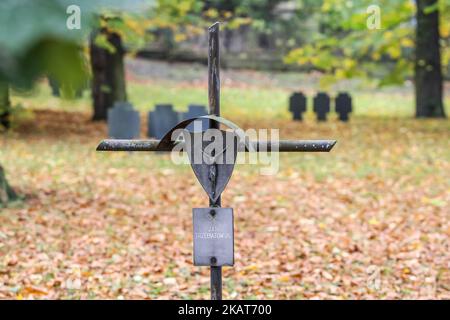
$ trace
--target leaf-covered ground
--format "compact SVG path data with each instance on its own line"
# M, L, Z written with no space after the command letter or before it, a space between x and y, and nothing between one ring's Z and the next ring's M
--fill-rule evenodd
M450 158L448 121L354 119L349 125L284 122L282 133L285 137L337 137L339 142L334 151L328 154L282 155L280 173L275 176L260 176L257 169L246 165L238 166L223 199L223 204L235 208L236 266L224 269L224 298L450 298L449 249ZM191 207L206 206L205 196L188 167L173 167L168 156L141 154L99 154L94 151L96 144L104 135L105 126L90 123L87 114L41 111L36 114L35 123L22 127L2 141L1 163L7 168L10 179L28 201L0 211L0 298L208 298L209 269L192 266L192 240ZM262 127L270 124L256 123Z
M333 120L319 125L310 117L303 123L296 123L284 118L273 120L230 114L230 119L245 128L280 128L282 138L335 138L339 142L330 154L282 154L279 174L272 176L261 176L257 166L238 165L223 198L223 205L235 209L235 267L224 269L224 299L289 299L450 298L450 122L446 120L419 121L407 118L354 117L348 125ZM88 110L72 112L52 108L50 99L48 108L33 106L37 102L32 97L13 98L36 110L33 121L25 121L10 134L0 139L0 163L5 167L9 179L26 200L0 210L0 298L116 299L209 298L209 269L192 265L192 236L191 207L207 206L206 197L188 166L173 166L168 155L94 152L97 143L106 136L106 125L90 123Z

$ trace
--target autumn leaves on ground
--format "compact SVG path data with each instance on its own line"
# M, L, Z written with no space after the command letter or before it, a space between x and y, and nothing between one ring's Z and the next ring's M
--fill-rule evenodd
M348 125L334 121L318 124L311 117L301 124L282 117L276 120L234 116L230 113L229 118L245 128L280 128L282 138L335 138L339 142L330 154L281 154L279 174L271 176L261 176L256 166L238 165L223 198L223 205L235 209L235 266L223 269L224 298L248 299L375 298L450 298L450 221L450 126L448 120L414 120L406 117L398 118L354 117ZM106 125L90 123L88 104L85 111L46 110L41 105L32 118L25 120L1 141L0 163L5 167L9 179L25 200L0 210L0 298L122 299L209 298L209 269L192 265L192 207L207 206L206 197L188 166L174 166L168 155L115 153L95 153L95 146L106 134ZM20 101L27 107L34 103L31 96Z

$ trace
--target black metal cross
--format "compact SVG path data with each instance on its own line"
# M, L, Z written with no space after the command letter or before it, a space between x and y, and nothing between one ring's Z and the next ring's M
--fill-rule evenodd
M208 29L208 86L209 116L202 117L210 120L210 128L219 130L220 124L220 85L220 66L219 43L219 23L217 22ZM261 151L268 152L328 152L332 149L336 142L335 140L281 140L279 141L240 141L236 147L238 151L248 152L252 151L257 152ZM208 214L210 219L215 219L216 211L223 210L227 210L227 208L221 208L221 198L220 193L224 190L217 191L217 184L225 185L231 175L232 168L224 169L226 165L219 165L214 162L206 165L204 164L197 168L193 164L193 160L190 158L191 164L198 179L208 194L210 208L206 208ZM195 119L190 119L181 122L173 129L161 140L104 140L97 146L97 151L164 151L171 152L175 146L186 143L183 141L173 141L169 143L168 139L174 129L184 127ZM216 257L213 256L208 264L210 266L211 300L222 300L222 266L218 265ZM225 183L220 180L224 171L228 170ZM226 124L232 123L221 119ZM233 265L228 263L222 265ZM214 154L210 155L214 158ZM209 187L205 188L205 184Z

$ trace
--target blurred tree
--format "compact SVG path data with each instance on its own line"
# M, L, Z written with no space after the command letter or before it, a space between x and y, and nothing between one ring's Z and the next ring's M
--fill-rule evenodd
M0 79L9 83L12 87L29 88L33 85L35 81L44 75L49 75L58 81L65 96L71 96L74 92L75 88L80 86L87 80L86 65L80 52L80 44L84 37L88 28L93 7L88 4L83 13L81 22L83 27L81 30L69 30L66 25L68 16L66 12L67 6L74 1L60 0L50 0L43 2L28 0L15 1L11 0L1 0L0 5ZM89 4L88 0L77 2Z
M15 192L10 186L5 176L4 170L0 164L0 208L7 205L8 202L18 199L18 195Z
M193 0L157 0L155 1L141 1L144 6L133 10L122 11L118 10L111 10L101 15L96 21L97 26L90 39L90 56L92 75L92 94L94 111L93 120L106 120L108 108L112 107L115 102L127 100L124 58L126 53L134 54L148 42L152 40L152 30L169 30L174 37L176 41L184 40L187 32L195 34L196 28L187 26L199 21L198 13L201 7L201 2Z
M112 107L115 102L127 100L125 79L124 60L125 51L123 46L121 37L117 32L111 31L106 27L103 27L93 34L90 41L90 56L92 72L92 82L93 116L93 120L107 120L107 109Z
M9 95L9 87L15 87L23 89L31 88L38 79L44 76L48 76L56 80L60 86L63 97L73 97L77 89L82 87L86 83L88 75L85 59L82 53L82 45L88 34L96 13L102 8L88 0L48 0L44 1L24 0L1 0L0 5L0 121L4 127L9 127L9 113L11 106ZM8 200L16 199L16 195L6 180L3 168L0 167L0 202L3 206ZM68 9L69 5L77 5L81 8L80 29L72 29L68 27ZM102 0L101 5L114 5L119 1L109 0Z
M105 72L101 77L94 76L94 81L98 86L96 93L113 89L111 101L126 99L123 66L123 51L122 40L126 40L128 50L133 51L133 46L143 45L145 31L152 26L169 26L174 30L178 30L177 22L188 21L191 17L190 13L199 7L200 2L193 0L102 0L97 1L83 0L48 0L44 1L26 0L1 0L0 5L0 122L9 127L9 112L10 108L9 87L30 88L40 77L47 76L57 82L63 97L73 97L76 91L87 83L89 73L83 48L93 28L99 30L92 41L95 45L93 56L94 71L101 70ZM2 168L0 174L0 193L1 201L11 199L14 194L6 181ZM80 28L69 28L69 21L74 22L70 17L75 12L79 12ZM107 16L103 25L98 16ZM146 13L145 18L139 20L140 13ZM69 10L69 7L78 6L78 10ZM102 81L106 81L106 86L102 86Z
M321 1L315 0L295 0L291 1L281 0L208 0L203 2L203 7L202 12L205 19L210 21L218 19L225 22L223 31L224 39L224 48L228 51L231 47L233 42L233 38L242 39L239 41L249 41L242 47L253 48L260 48L264 49L268 56L278 57L303 44L310 34L316 32L315 14L320 11Z
M222 21L228 18L232 17L236 15L236 11L241 1L235 0L207 0L203 2L202 12L205 17L215 21L219 16ZM223 30L224 35L224 46L225 50L229 50L232 36L232 32L229 27Z
M10 127L10 108L11 106L9 92L9 84L5 81L0 79L0 131L4 130L8 130Z
M445 117L443 101L443 81L441 61L439 23L439 19L438 0L416 0L417 8L416 48L415 65L416 112L416 117Z
M321 32L311 36L309 43L290 52L285 58L286 63L309 64L326 73L320 81L323 86L329 85L340 79L359 77L364 79L377 81L380 86L403 83L407 79L414 78L416 89L416 115L422 117L444 117L442 90L442 65L447 68L450 54L448 45L450 29L450 4L444 0L416 0L417 4L409 0L396 1L380 0L376 1L368 0L353 1L339 0L322 0L321 7L322 15L320 16ZM375 24L378 12L381 23L379 27ZM442 59L438 57L442 49ZM437 23L441 14L440 24Z

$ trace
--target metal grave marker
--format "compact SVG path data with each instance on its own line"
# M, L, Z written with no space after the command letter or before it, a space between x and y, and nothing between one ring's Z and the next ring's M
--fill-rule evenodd
M160 140L104 140L97 146L97 151L127 151L178 152L183 151L188 153L189 160L197 178L209 197L209 208L193 208L193 226L194 266L210 266L211 300L222 300L222 266L233 266L234 260L233 209L221 207L221 195L233 172L237 152L329 152L335 144L336 140L300 140L254 141L248 140L243 131L236 125L230 121L220 117L220 68L219 45L219 23L215 23L208 29L208 87L209 115L184 120L170 128ZM171 139L173 133L177 130L186 128L195 120L208 120L210 129L203 134L216 134L219 137L226 137L226 143L217 143L213 149L202 140L196 142L196 138L203 133L198 132L182 131L184 139ZM233 130L227 132L220 130L220 123ZM196 159L196 155L200 155L200 160ZM224 163L220 159L227 159Z
M223 143L221 148L213 149L208 152L208 147L211 141L204 141L203 137L211 131L207 131L205 135L201 133L184 132L184 139L190 139L190 150L187 150L188 156L190 160L191 166L198 180L212 201L216 201L223 191L229 181L233 171L237 155L237 145L238 141L237 136L230 132L220 131ZM202 144L201 146L196 146L196 141ZM214 179L210 176L214 174Z
M313 101L314 107L314 112L316 113L318 122L319 121L326 121L327 119L327 115L330 111L330 98L326 93L322 92L319 92L314 98L314 103Z
M347 122L349 119L349 112L350 114L353 110L352 105L352 100L351 96L347 93L346 92L342 92L340 93L339 93L335 100L335 110L338 115L340 121Z
M195 266L234 266L234 245L233 208L193 208L193 258Z
M163 137L165 133L178 123L178 113L173 110L173 106L170 104L159 104L155 106L155 110L148 113L148 122L147 133L148 137L153 137L159 139Z
M303 119L302 114L307 111L306 110L307 103L306 96L301 92L295 92L290 96L289 103L289 110L292 114L293 116L293 120L295 120L302 121Z
M126 102L116 102L113 107L108 110L108 131L109 137L117 139L132 139L140 137L140 120L139 113L133 109L133 107L130 103Z

